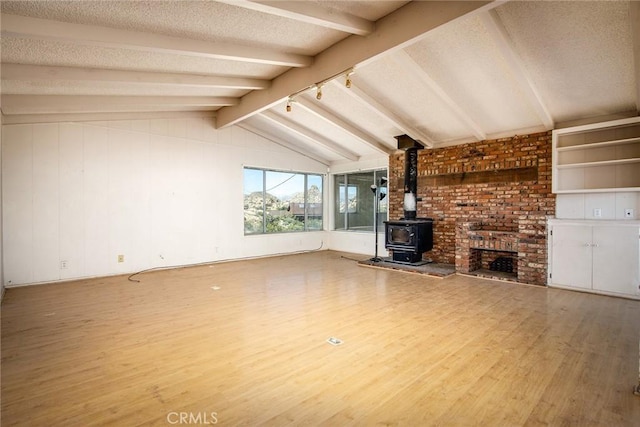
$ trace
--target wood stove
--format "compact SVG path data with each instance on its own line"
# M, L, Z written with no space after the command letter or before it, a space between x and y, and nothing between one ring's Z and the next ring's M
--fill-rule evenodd
M432 249L433 245L433 220L429 218L417 218L417 202L421 200L417 195L418 163L418 150L424 149L421 144L407 135L395 136L398 142L398 149L405 151L404 201L403 206L404 216L399 220L385 221L385 247L393 252L392 258L394 262L403 263L423 263L422 254Z
M418 263L422 262L422 254L427 251L431 250L433 246L433 220L429 218L418 218L414 219L404 219L393 221L385 221L385 247L393 252L392 260L401 263Z

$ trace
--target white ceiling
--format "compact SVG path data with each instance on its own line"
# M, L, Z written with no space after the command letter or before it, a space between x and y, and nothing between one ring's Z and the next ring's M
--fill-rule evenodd
M182 116L210 116L218 128L236 124L329 165L395 151L395 135L408 134L430 148L550 129L574 123L637 115L640 110L640 1L513 1L509 2L467 1L422 2L387 1L1 1L2 23L1 66L1 105L4 123L21 123ZM345 87L346 71L351 71L352 88ZM322 83L322 100L316 99L317 84ZM285 110L291 98L291 113Z

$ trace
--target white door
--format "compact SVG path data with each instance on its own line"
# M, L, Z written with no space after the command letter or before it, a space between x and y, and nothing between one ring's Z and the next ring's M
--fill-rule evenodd
M639 262L640 252L639 233L637 228L617 226L593 226L593 289L630 295L639 295L638 288L640 282Z
M552 231L552 272L551 283L558 285L576 287L587 289L591 289L592 277L592 234L590 226L563 225L554 225Z

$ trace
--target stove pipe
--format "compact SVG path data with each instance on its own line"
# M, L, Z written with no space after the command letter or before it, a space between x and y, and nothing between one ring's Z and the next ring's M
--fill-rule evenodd
M418 151L424 147L406 134L394 137L398 140L398 149L405 150L405 164L404 187L404 201L403 205L404 215L403 219L408 220L416 219L417 215L417 189L418 167Z

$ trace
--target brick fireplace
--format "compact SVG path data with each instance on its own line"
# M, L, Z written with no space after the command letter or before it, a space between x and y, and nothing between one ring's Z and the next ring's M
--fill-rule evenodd
M551 131L535 134L490 140L443 148L420 150L418 158L417 217L433 218L433 248L428 255L434 262L454 264L458 272L485 275L497 258L511 260L513 268L511 274L493 274L498 278L505 278L523 283L545 285L547 275L546 218L555 213L555 197L551 192ZM389 185L389 218L401 217L403 213L404 158L403 152L390 156Z
M457 223L456 234L455 266L457 272L491 278L535 284L545 284L537 282L546 280L544 273L546 265L540 263L539 254L541 249L537 239L531 237L536 234L536 229L544 233L546 218L540 218L536 221L530 218L524 220L522 225L515 231L496 230L480 222L467 222L461 221ZM507 260L508 268L499 268L495 266L503 260Z

